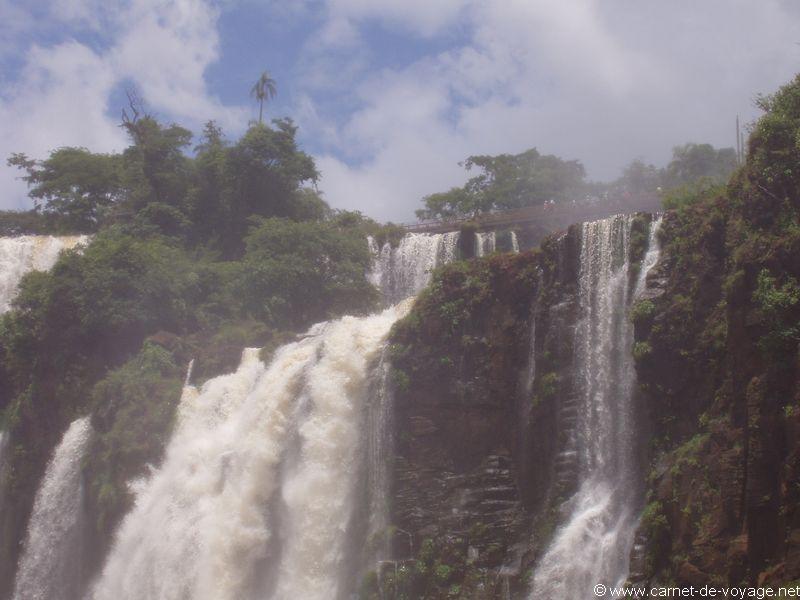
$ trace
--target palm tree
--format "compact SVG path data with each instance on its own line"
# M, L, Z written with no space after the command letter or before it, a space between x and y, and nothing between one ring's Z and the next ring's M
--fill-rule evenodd
M259 124L261 124L263 120L263 107L265 100L271 99L275 97L277 92L276 86L276 82L272 79L267 71L264 71L251 89L250 96L258 100L260 105L259 112Z

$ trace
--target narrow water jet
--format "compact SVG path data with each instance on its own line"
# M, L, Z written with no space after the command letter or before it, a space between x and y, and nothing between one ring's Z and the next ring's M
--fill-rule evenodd
M388 353L384 348L378 367L374 373L367 415L367 433L366 460L367 464L365 486L367 499L368 519L362 569L373 567L381 561L390 558L390 542L388 530L390 524L389 503L391 472L391 459L394 449L394 392L390 381L391 369Z
M478 257L483 257L496 251L496 234L493 230L488 232L479 232L475 234L475 255Z
M92 433L90 422L88 416L73 422L64 435L47 466L45 474L36 494L17 574L13 599L18 600L74 600L79 597L84 576L82 563L84 536L84 493L81 472L81 464Z
M2 469L4 464L4 460L7 444L8 446L8 436L6 432L0 429L0 473Z
M8 473L7 475L6 459L9 442L9 434L5 431L0 431L0 515L3 513L6 500L6 488Z
M629 306L643 287L648 272L658 260L657 231L660 221L654 218L650 228L650 244L634 289L630 289L630 257L631 216L618 216L585 224L582 228L579 285L580 320L575 333L575 379L578 396L577 422L562 453L573 453L578 462L578 490L565 504L566 522L558 529L550 546L536 567L530 599L558 598L592 599L594 585L620 586L628 576L630 550L638 519L637 477L633 452L636 433L632 407L635 373L632 356L633 328L628 315Z
M459 231L440 234L407 233L394 248L388 241L380 249L372 236L367 239L374 258L373 266L368 275L368 280L381 291L387 306L414 295L424 288L430 280L431 273L435 268L455 260L459 236Z

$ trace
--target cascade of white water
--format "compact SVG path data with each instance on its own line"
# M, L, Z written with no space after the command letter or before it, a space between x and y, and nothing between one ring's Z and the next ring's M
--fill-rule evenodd
M184 381L184 388L191 386L191 382L193 373L195 360L191 359L187 367L187 372Z
M535 315L531 315L531 320L530 337L528 355L528 360L526 370L524 387L526 404L530 405L530 396L533 390L533 384L535 380L536 374L535 345L536 345L536 326Z
M88 236L29 236L5 237L0 238L0 313L8 310L15 295L20 281L25 274L32 270L49 270L55 263L61 250L72 248L87 241Z
M5 452L8 441L7 435L5 431L0 431L0 468L1 470L4 464L4 460Z
M208 381L200 391L187 385L181 400L177 424L162 465L147 479L135 485L135 507L122 524L102 574L92 590L95 600L164 600L176 598L199 600L287 599L331 600L348 591L346 536L353 517L357 481L363 473L363 431L368 412L370 373L378 361L391 325L409 309L409 303L404 303L365 318L348 317L315 326L300 340L280 348L268 366L261 363L256 350L246 350L237 372Z
M309 415L298 429L300 444L298 459L285 470L282 491L285 518L282 522L283 554L277 576L275 600L293 600L297 598L326 600L337 597L344 535L354 507L353 494L359 469L357 460L364 405L366 401L368 367L377 358L392 324L411 307L406 303L375 316L360 320L350 319L331 324L321 356L308 372L307 397Z
M54 452L36 495L16 579L14 596L15 600L74 600L78 597L83 576L81 559L83 554L83 490L81 474L81 462L91 437L91 426L88 417L73 421Z
M0 431L0 514L2 514L4 507L6 493L5 495L7 472L5 459L9 442L9 438L8 433L4 431Z
M516 232L512 230L510 233L511 240L512 252L516 253L520 253L520 249L518 239Z
M496 251L496 234L493 230L489 232L479 232L475 234L475 238L476 242L475 247L475 253L477 257L483 257Z
M643 291L646 281L646 277L658 261L660 254L660 245L658 239L658 232L660 229L663 217L662 215L655 215L650 224L648 236L648 247L645 255L642 261L634 293L634 299Z
M556 533L550 547L537 565L530 599L556 598L588 599L594 597L593 586L600 583L609 586L621 585L627 577L630 550L637 522L633 457L634 426L631 407L635 376L632 357L633 330L627 312L633 298L641 291L647 273L658 260L656 234L660 221L654 219L650 231L650 246L641 267L639 278L632 295L630 289L629 253L632 216L617 216L583 225L582 233L579 296L581 315L575 334L575 377L579 396L577 425L566 450L577 453L579 464L578 490L566 504L567 520Z
M367 496L369 520L367 526L367 545L364 549L364 566L371 567L383 560L388 559L390 554L388 531L390 520L389 494L390 490L390 460L394 447L393 424L393 389L390 383L391 364L385 350L379 365L374 374L367 416L367 428L368 436L366 442L367 467L365 480Z
M367 239L374 257L373 266L367 277L381 291L388 306L416 294L424 288L430 280L432 269L452 261L456 258L459 232L441 234L407 233L394 248L388 241L380 249L372 237Z

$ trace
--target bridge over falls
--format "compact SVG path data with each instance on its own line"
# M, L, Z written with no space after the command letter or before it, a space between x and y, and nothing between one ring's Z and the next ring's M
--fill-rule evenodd
M661 198L657 193L632 197L621 197L537 205L518 209L483 214L476 217L447 220L433 220L401 224L407 231L418 233L442 233L459 230L462 226L468 224L477 231L487 231L509 229L520 227L545 233L549 233L562 230L574 223L603 219L616 214L626 214L636 212L656 212L661 210Z

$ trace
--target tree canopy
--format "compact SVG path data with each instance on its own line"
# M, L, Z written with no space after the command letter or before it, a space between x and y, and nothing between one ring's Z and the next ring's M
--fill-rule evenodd
M732 148L715 149L711 144L699 144L690 143L673 148L673 156L664 173L664 187L676 187L693 183L701 179L709 179L716 183L724 183L735 169L737 165L736 151Z
M565 160L556 156L540 154L535 148L516 155L504 154L495 156L485 155L471 156L461 164L469 171L476 168L479 172L462 186L423 197L424 207L415 212L419 219L438 219L447 220L476 217L482 214L544 204L551 201L556 203L593 197L595 201L608 196L639 196L656 194L659 190L672 190L686 186L690 187L719 185L728 179L737 166L736 151L732 148L715 148L708 144L689 143L674 148L671 160L665 168L659 168L638 158L627 165L618 179L610 183L587 182L584 166L578 160Z
M122 124L132 143L120 154L95 154L84 148L59 148L43 160L34 160L23 154L12 154L7 163L21 169L38 213L47 217L55 230L93 232L115 223L132 233L158 234L186 239L196 245L212 245L227 256L235 256L244 250L243 241L251 216L303 219L324 217L329 209L312 186L319 177L313 159L296 145L296 127L290 119L275 119L270 126L255 122L235 144L228 143L221 129L213 122L207 122L193 156L186 153L192 142L191 131L174 124L166 125L136 109L132 117L125 116Z
M60 219L66 228L81 231L92 230L105 216L109 208L121 199L123 191L121 161L120 155L94 154L83 148L66 147L55 150L46 161L35 161L21 153L13 154L8 160L9 165L18 167L26 172L22 179L30 186L29 196L34 200L36 209Z
M610 185L611 192L625 192L633 194L654 193L660 188L665 191L685 187L710 186L724 184L737 167L736 151L732 148L716 148L709 144L688 143L673 148L671 161L663 168L658 168L639 159L632 161L623 171L622 175Z
M495 156L485 155L470 156L463 164L466 170L479 169L479 173L468 180L464 187L454 188L447 192L431 194L422 199L426 207L417 211L417 216L422 219L449 219L454 217L473 216L497 210L504 210L542 204L550 200L560 201L580 192L584 185L585 171L582 164L575 160L565 160L553 155L543 155L533 148L516 155L504 154Z

